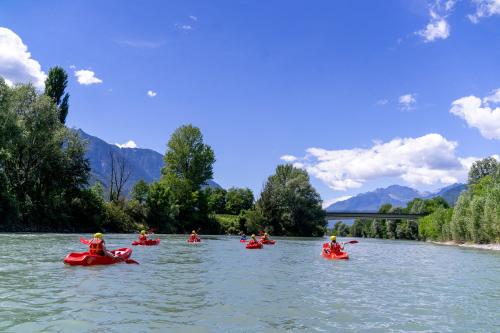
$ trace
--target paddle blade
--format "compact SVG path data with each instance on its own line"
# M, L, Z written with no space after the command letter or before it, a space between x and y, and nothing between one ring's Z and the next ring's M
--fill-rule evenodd
M80 242L83 244L87 245L91 242L90 241L85 239L82 237L80 237Z
M140 264L136 261L132 259L125 259L125 262L128 264L135 264L139 265Z
M352 240L348 242L345 242L345 244L353 244L360 243L356 240Z

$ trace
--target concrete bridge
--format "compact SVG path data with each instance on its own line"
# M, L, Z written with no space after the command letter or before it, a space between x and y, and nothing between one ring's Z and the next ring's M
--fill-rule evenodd
M362 219L399 219L416 220L426 215L424 214L411 214L389 213L366 212L344 211L340 211L336 212L326 212L326 220L347 219L353 219L357 218Z

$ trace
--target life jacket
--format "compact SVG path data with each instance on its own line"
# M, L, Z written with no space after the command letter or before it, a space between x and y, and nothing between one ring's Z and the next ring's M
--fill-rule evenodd
M102 239L94 238L90 241L89 246L89 250L90 254L97 255L101 255L101 256L105 255L104 248L104 242Z
M195 234L191 234L189 238L191 241L195 241L198 240L198 236Z
M142 235L142 233L139 237L139 241L143 242L147 241L147 237L146 235Z
M249 244L252 244L257 243L259 242L255 239L251 238L249 242Z
M341 245L338 243L333 243L335 244L330 243L330 247L332 252L335 253L339 253L343 252L341 250Z

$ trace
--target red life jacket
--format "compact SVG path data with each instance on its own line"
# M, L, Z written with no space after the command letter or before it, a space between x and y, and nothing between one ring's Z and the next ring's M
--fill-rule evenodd
M341 249L341 245L338 243L333 243L335 244L330 243L330 247L332 252L337 254L342 252Z
M143 242L147 241L147 237L146 235L142 235L142 233L139 237L139 241Z
M191 241L197 241L198 239L197 235L195 234L191 234L189 238Z
M104 248L104 242L102 239L94 238L90 241L89 246L89 253L95 255L101 255L101 256L105 255Z

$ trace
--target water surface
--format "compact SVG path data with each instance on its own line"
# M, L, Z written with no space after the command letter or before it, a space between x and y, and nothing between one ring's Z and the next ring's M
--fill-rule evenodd
M276 246L267 246L262 250L246 250L236 237L205 236L201 245L187 245L183 236L161 235L162 243L155 247L135 247L132 257L142 265L120 265L84 267L68 267L61 262L68 252L86 250L78 241L80 235L38 234L1 234L0 242L0 331L7 332L315 332L500 332L500 253L414 242L360 239L359 244L349 246L350 261L327 261L319 255L323 239L279 239ZM128 247L135 235L105 235L109 248Z

